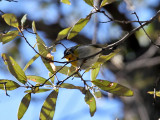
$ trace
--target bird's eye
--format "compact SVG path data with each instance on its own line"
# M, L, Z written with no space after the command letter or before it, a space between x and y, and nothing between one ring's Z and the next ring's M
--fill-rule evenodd
M72 54L72 50L70 49L68 49L64 51L64 55L66 56Z
M66 55L69 55L70 53L71 52L67 52Z

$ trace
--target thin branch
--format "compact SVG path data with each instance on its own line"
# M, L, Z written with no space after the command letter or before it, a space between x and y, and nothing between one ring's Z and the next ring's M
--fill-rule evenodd
M3 14L5 14L1 9L0 12Z
M149 24L159 16L160 12L160 9L155 16L148 21L143 24L142 24L138 27L134 29L128 33L122 38L116 42L111 44L104 48L100 51L92 55L86 57L80 58L78 58L74 60L62 62L58 61L52 60L41 55L40 54L35 48L31 46L31 45L28 41L26 37L25 37L23 33L19 28L20 33L21 31L22 36L30 47L38 54L44 59L49 61L50 62L65 63L69 63L79 60L83 59L87 59L95 56L103 52L103 51L112 49L112 48L117 46L123 43L127 38L140 29L144 27L143 26L147 25ZM96 12L104 13L106 17L107 16L110 20L116 21L110 17L103 11L99 11L97 10ZM121 22L123 22L122 20Z
M38 86L33 86L36 87L41 87L49 80L54 76L68 64L67 62L66 64L59 69L51 76L47 79L46 79L44 83Z
M79 78L80 77L84 84L85 87L85 85L89 88L91 87L87 84L86 80L83 79L82 75L78 73Z
M75 75L76 73L77 75L80 69L77 69L76 71L69 76L63 80L62 81L58 81L57 84L58 85L60 86L61 85L67 80L71 77Z
M151 42L151 43L159 48L160 46L160 45L155 44L151 38L146 31L142 25L142 24L139 19L138 15L137 15L135 11L134 13L131 14L135 14L135 15L137 19L139 24L141 25L144 32Z
M36 53L44 59L50 62L64 63L70 63L66 61L66 62L55 61L48 58L42 55L32 46L24 35L24 34L20 28L18 28L19 32L21 33L21 37L24 38L24 39L26 42L34 51Z
M108 15L104 12L106 11L101 11L97 10L96 12L102 13L110 20L105 22L101 22L99 23L104 23L113 22L113 21L118 23L125 24L129 24L135 22L140 22L138 21L125 21L117 20L112 18ZM139 21L142 23L149 22L147 21Z
M7 0L5 1L12 2L17 2L19 1L13 0Z
M135 22L139 22L135 20L136 21L126 21L114 20L108 20L110 21L102 22L98 22L101 23L106 23L115 21L116 22L123 24L129 24ZM148 22L146 21L139 21L142 23Z
M125 35L119 40L118 41L108 45L105 47L100 51L92 55L86 57L78 58L75 60L69 61L67 62L72 62L78 60L87 59L88 59L97 55L107 50L111 50L115 47L120 45L127 40L130 36L143 27L149 24L155 20L160 14L160 9L155 16L150 19L150 20L143 24L134 29Z
M109 48L113 48L111 47L117 46L121 44L129 37L134 33L143 27L149 24L155 20L160 14L160 9L155 16L150 19L150 20L145 23L134 29L128 33L122 38L118 41L114 43L107 46L106 49Z
M128 72L132 71L136 69L148 67L148 68L152 66L159 65L160 63L160 57L158 56L159 57L149 58L139 59L134 61L127 64L126 64L124 69Z

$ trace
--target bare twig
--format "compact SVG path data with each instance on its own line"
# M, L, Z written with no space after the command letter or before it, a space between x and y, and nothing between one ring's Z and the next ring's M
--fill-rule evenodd
M87 84L86 80L83 79L82 75L78 73L79 78L80 77L84 84L84 88L85 86L85 84L88 88L91 87Z
M134 14L135 14L135 15L137 19L139 24L141 25L144 32L151 42L152 44L158 47L160 47L160 45L155 44L151 38L146 31L142 25L142 23L140 21L138 16L136 12L131 13Z
M50 62L64 63L70 63L66 61L66 62L55 61L48 58L42 55L32 46L24 35L24 34L20 28L18 28L19 32L21 33L21 37L24 38L24 39L26 42L34 51L36 53L44 59Z
M7 0L5 1L12 2L17 2L19 1L13 0Z
M105 47L100 51L92 55L86 57L78 58L75 60L69 61L67 62L72 62L78 60L84 59L88 59L97 55L103 52L103 51L110 50L115 47L120 45L127 40L130 36L143 27L149 24L155 20L160 14L160 10L159 10L156 15L149 20L143 24L134 29L125 35L119 40L118 41L108 45Z
M46 80L44 83L38 86L33 86L36 87L41 87L42 86L49 80L54 76L68 64L67 62L66 64L59 69L51 76L47 79Z
M99 23L104 23L113 22L113 21L118 23L125 24L129 24L135 22L140 22L138 21L127 21L117 20L112 18L108 15L104 12L106 11L98 11L96 12L102 13L110 20L105 22L101 22ZM149 22L147 21L139 21L142 23Z
M141 68L154 66L160 64L160 57L158 56L159 57L149 58L139 59L129 63L125 66L125 70L128 72L133 71L133 70Z
M1 9L0 12L3 14L5 14Z
M67 80L71 77L75 75L76 73L77 75L80 69L77 69L76 71L69 76L63 80L62 81L58 81L57 84L58 85L60 86L61 85Z
M65 63L69 63L79 60L83 59L87 59L95 56L101 53L106 50L112 49L112 48L121 44L130 36L137 31L142 28L144 28L142 27L149 24L159 16L160 12L160 9L155 16L148 21L143 24L142 24L138 27L134 29L128 33L122 38L116 42L109 45L100 51L92 55L86 57L80 58L78 58L74 60L62 62L49 59L41 55L40 54L39 52L35 50L35 48L31 46L32 45L28 42L27 38L26 38L21 30L18 30L21 32L22 36L30 47L38 54L44 59L50 61L50 62ZM115 20L110 17L103 11L97 11L99 10L95 11L98 12L102 13L106 16L111 20L116 22L116 20ZM124 21L121 21L121 23L124 23Z
M123 21L117 20L113 19L115 20L111 20L104 22L98 22L101 23L106 23L115 21L116 22L123 24L129 24L135 22L139 22L135 20L136 21ZM146 21L139 21L142 23L148 22Z
M128 33L118 41L114 43L107 46L106 49L109 48L113 48L111 47L117 46L121 44L129 37L134 33L143 27L149 24L155 20L160 14L160 9L155 16L150 19L150 20L145 23L134 29Z

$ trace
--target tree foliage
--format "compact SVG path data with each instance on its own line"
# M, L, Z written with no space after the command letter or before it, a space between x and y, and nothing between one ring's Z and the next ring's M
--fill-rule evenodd
M28 88L25 92L26 94L22 99L19 107L18 114L18 119L21 119L27 110L31 101L32 95L43 92L51 91L51 92L43 103L40 114L40 119L45 120L45 119L49 120L53 119L55 114L56 108L57 99L59 94L59 90L64 88L72 90L73 89L78 89L81 93L85 95L84 100L89 107L90 115L93 116L96 111L96 101L97 101L96 97L98 98L102 96L102 91L108 93L114 94L112 95L129 97L134 95L134 91L122 83L120 84L116 82L111 82L107 80L98 79L97 76L99 74L101 66L108 61L117 54L120 52L120 48L113 50L110 54L106 55L101 55L96 63L93 64L92 67L85 71L86 72L91 71L91 79L89 82L83 79L83 74L79 71L82 69L77 69L72 66L71 67L65 66L73 61L67 61L63 62L54 60L54 55L52 54L56 49L56 45L60 44L64 46L61 41L61 40L65 39L70 40L77 36L82 29L88 24L94 15L100 13L110 20L107 22L112 22L123 23L127 24L131 22L135 22L139 24L139 26L123 36L122 38L108 45L104 45L104 50L110 50L115 47L122 45L126 39L140 29L142 28L145 31L143 27L153 22L157 18L160 13L159 10L156 15L151 19L147 21L140 21L138 17L136 21L126 21L116 20L112 18L104 11L103 12L103 7L118 1L112 0L102 0L99 6L95 6L93 0L84 0L84 2L93 8L90 12L85 18L81 18L72 26L63 29L58 33L55 44L52 46L47 46L46 44L39 34L39 32L37 29L36 22L34 21L28 26L32 26L32 32L27 30L27 24L26 26L27 18L27 13L20 19L22 20L17 19L16 15L12 13L3 13L1 16L5 22L11 29L5 33L0 33L0 43L6 44L11 41L18 37L26 41L27 45L34 51L36 55L31 58L24 68L23 70L20 66L12 56L5 53L2 53L3 60L7 67L9 71L16 79L16 81L4 79L0 79L0 89L5 90L7 95L7 90L14 90L20 87ZM43 63L47 69L49 73L48 79L41 76L33 75L26 75L26 70L40 57ZM78 86L68 83L66 83L68 79L73 77L80 79L84 84L84 86ZM35 36L36 45L33 47L28 40L26 36L26 32ZM62 80L55 79L55 78L59 72L66 76L66 78ZM71 5L71 2L68 0L60 0L61 2L66 4ZM149 91L148 94L154 94L159 97L158 92ZM100 53L96 53L93 55L87 57L83 59L89 59L95 56ZM57 63L63 64L60 66L54 64Z

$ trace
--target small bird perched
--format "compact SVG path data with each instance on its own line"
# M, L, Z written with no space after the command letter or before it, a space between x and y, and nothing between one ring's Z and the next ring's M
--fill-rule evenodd
M101 46L103 45L94 44L90 44L88 45L79 45L69 48L64 51L64 57L62 57L67 59L67 61L72 61L74 62L71 62L72 65L77 68L83 69L87 69L93 65L98 59L101 54L101 53L98 54L92 57L88 57L91 56L103 50L103 46L105 45ZM111 53L111 51L108 52ZM85 59L80 59L83 58ZM75 61L73 61L74 59Z

